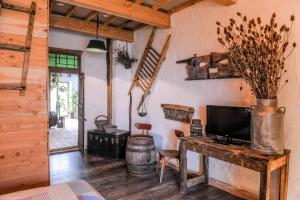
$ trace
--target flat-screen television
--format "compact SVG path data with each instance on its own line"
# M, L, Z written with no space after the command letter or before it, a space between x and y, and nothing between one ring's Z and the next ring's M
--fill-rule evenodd
M235 107L225 106L207 105L207 123L205 128L207 136L212 138L216 140L222 141L228 143L232 143L242 141L240 142L246 141L250 141L250 135L251 117L250 108L246 107Z

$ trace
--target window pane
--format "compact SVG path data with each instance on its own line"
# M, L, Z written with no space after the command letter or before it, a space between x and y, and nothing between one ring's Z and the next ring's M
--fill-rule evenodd
M62 54L56 53L49 53L48 57L48 62L49 66L54 67L64 68L73 69L77 69L78 65L78 57L73 55Z

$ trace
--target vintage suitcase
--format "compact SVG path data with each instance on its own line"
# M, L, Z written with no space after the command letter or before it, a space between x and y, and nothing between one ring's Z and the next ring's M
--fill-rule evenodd
M88 131L88 154L90 155L101 156L107 158L118 160L123 159L125 158L125 154L127 138L130 134L129 135L129 131L119 130L118 129L116 133L109 133L111 134L106 133L102 130L90 130L92 131Z

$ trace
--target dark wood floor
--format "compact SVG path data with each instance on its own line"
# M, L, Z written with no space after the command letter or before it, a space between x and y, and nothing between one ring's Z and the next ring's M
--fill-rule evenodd
M112 161L97 157L83 156L78 152L71 152L69 153L63 153L50 156L50 164L51 184L55 184L77 179L82 179L87 181L93 186L108 200L122 199L123 200L157 200L170 199L174 200L185 199L194 200L198 199L205 200L238 200L239 198L211 186L206 185L202 185L194 189L184 196L180 194L178 184L179 176L178 172L170 168L167 168L162 184L159 183L158 178L154 176L149 178L142 179L129 176L126 171L126 167L124 161Z

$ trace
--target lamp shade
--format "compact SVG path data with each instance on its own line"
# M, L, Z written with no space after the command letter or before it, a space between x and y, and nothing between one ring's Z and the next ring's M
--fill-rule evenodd
M107 51L104 41L100 40L90 40L90 41L86 49L87 51L99 53L106 53Z

